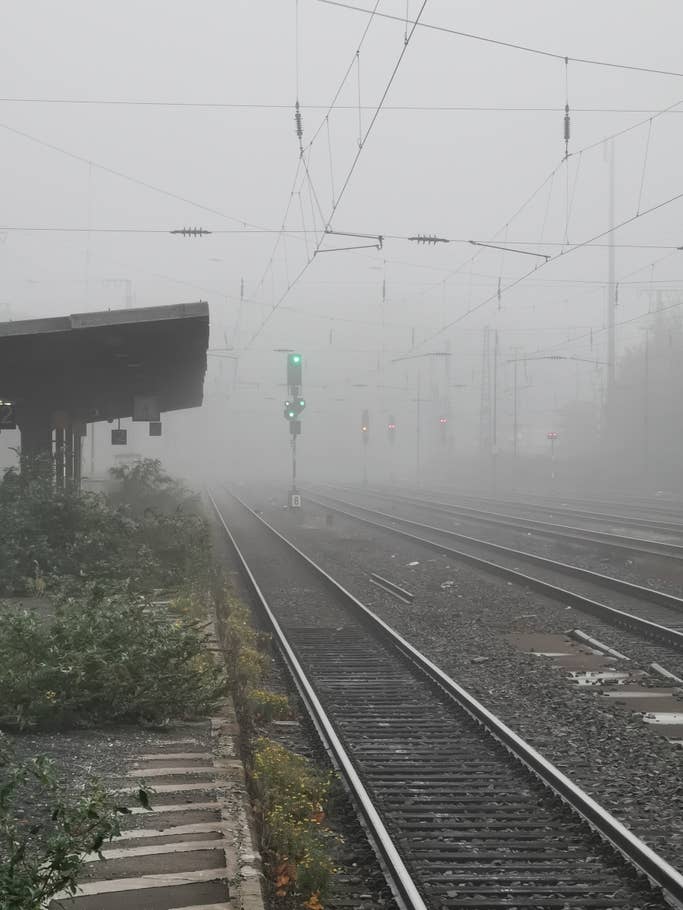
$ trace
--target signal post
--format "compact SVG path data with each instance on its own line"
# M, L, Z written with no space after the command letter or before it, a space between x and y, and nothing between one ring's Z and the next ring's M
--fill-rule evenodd
M305 399L301 396L302 376L302 356L298 353L288 353L287 358L287 378L288 398L284 403L284 417L288 421L291 441L292 463L292 483L288 497L290 509L299 509L301 505L301 497L297 490L296 481L297 468L296 459L296 440L301 431L302 422L299 418L306 405Z

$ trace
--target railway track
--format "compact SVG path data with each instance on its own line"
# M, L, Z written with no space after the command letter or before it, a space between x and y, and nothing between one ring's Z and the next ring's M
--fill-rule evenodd
M575 546L599 548L612 554L627 557L656 556L671 562L672 566L683 571L683 545L656 540L639 538L608 532L604 532L529 518L468 506L421 497L409 496L381 489L370 488L367 492L374 497L427 510L453 518L464 519L501 529L533 533L537 537L542 537Z
M476 507L495 508L506 507L520 513L516 517L524 518L526 514L539 514L546 517L562 516L565 521L568 517L573 520L580 519L585 522L615 528L635 528L666 536L672 534L683 540L683 516L664 512L660 518L651 518L652 512L642 507L638 512L645 512L645 517L632 511L620 511L611 507L611 512L593 508L584 508L578 503L574 505L568 504L560 498L555 500L521 499L492 498L482 495L463 494L448 488L439 488L431 492L456 500L456 504L470 504Z
M488 573L503 577L539 593L592 614L609 623L627 629L679 651L683 650L683 599L578 567L468 536L454 531L383 512L326 494L307 494L307 499L321 507L358 521L383 529L474 565ZM621 603L632 604L629 609L614 606L595 599L594 592L596 587L619 597ZM558 576L578 581L584 591L570 590L557 584ZM533 576L518 570L519 563L534 565L535 572ZM494 552L497 562L477 554L471 550ZM461 545L457 550L452 544L456 541ZM508 566L499 560L513 563ZM592 588L593 594L584 593ZM459 548L464 544L467 550Z
M297 548L239 500L231 496L229 511L211 501L296 685L334 764L342 773L400 905L411 910L446 908L652 908L683 901L683 877L457 684L384 623Z

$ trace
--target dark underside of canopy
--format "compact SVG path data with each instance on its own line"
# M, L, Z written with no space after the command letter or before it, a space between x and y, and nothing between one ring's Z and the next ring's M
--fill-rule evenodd
M209 311L205 302L79 314L56 318L0 323L0 398L14 402L19 426L37 416L55 426L54 413L66 413L73 422L132 417L134 396L155 396L161 412L200 406L202 402L209 332Z

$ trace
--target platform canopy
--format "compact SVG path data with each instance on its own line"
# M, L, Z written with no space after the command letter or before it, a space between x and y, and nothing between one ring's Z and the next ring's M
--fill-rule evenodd
M154 400L160 412L196 407L202 404L209 333L209 311L207 302L76 314L61 317L0 323L0 400L14 402L17 423L22 433L22 452L31 453L50 449L52 430L62 423L72 424L132 417L134 405L141 397Z

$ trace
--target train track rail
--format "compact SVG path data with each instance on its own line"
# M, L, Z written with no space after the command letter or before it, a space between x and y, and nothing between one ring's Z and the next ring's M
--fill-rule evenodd
M613 625L628 629L659 643L683 651L683 629L677 627L683 621L683 599L578 567L468 536L454 531L379 511L362 505L325 494L307 494L307 499L321 507L338 513L346 517L396 534L473 565L489 573L505 578L553 599L587 612ZM542 573L554 578L559 575L579 580L584 585L601 588L633 600L635 609L659 611L658 621L603 603L586 594L564 588L553 581L521 572L516 565L526 562L542 569ZM497 556L512 560L516 566L511 567L452 546L453 541L494 552ZM664 608L664 621L660 621L662 608Z
M683 545L576 527L468 506L421 497L417 498L381 489L370 488L367 492L374 497L385 499L456 518L468 520L501 529L532 532L536 536L574 545L598 547L611 553L632 556L657 556L681 565L683 570Z
M211 498L218 519L232 545L258 605L327 750L345 780L400 905L411 910L446 908L656 908L683 901L683 876L483 706L244 503L232 496L228 514Z
M683 540L683 517L666 515L660 518L645 517L627 512L612 511L608 512L593 508L589 509L574 505L568 505L560 499L547 501L493 498L482 495L462 494L450 489L440 489L433 492L455 498L458 505L468 503L493 508L508 507L521 513L519 517L524 517L524 513L539 513L547 517L551 515L574 519L581 519L587 522L615 527L629 527L646 530L664 535L674 534ZM645 511L647 516L653 514L643 509L639 511Z

